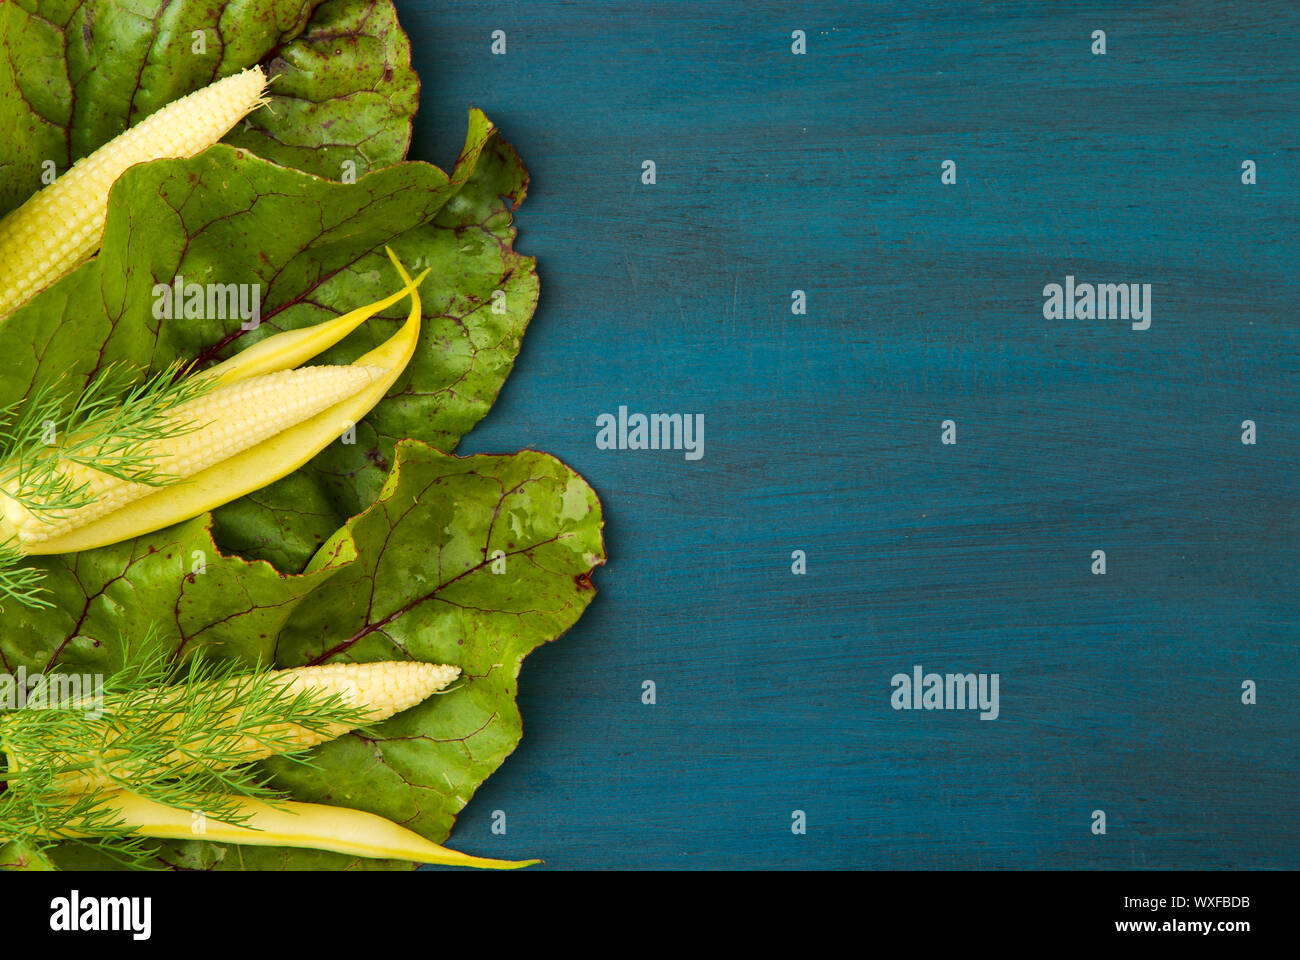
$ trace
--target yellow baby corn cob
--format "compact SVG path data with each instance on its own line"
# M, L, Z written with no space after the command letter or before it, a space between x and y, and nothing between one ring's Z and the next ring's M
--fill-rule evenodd
M360 723L376 723L412 707L443 689L461 674L458 667L413 661L390 661L373 663L344 663L317 665L273 671L267 677L283 695L302 693L313 694L318 701L336 694L345 706L356 709ZM120 750L115 753L113 743L123 732L114 725L114 698L105 696L99 719L86 721L104 747L93 756L24 757L12 747L12 725L21 722L21 713L0 718L0 750L7 756L9 771L18 773L31 762L86 769L58 776L58 789L68 793L81 793L97 787L110 788L137 773L120 763ZM340 736L359 725L341 723L314 730L284 723L264 728L236 729L227 748L250 763L289 750L305 750ZM165 767L181 773L194 767L182 745L182 699L167 687L157 690L158 729L180 748L162 758L153 757L144 762L151 768ZM209 681L209 691L200 695L222 703L221 681ZM233 703L227 719L237 725L239 705ZM227 691L236 693L242 688L230 681L223 683Z
M267 80L260 68L255 66L172 102L72 166L68 171L0 221L0 319L7 315L91 256L101 244L110 187L128 167L156 159L193 156L217 142L247 114L267 101L263 96Z
M408 829L379 816L360 810L284 800L269 803L247 796L225 797L223 817L200 817L203 811L162 803L120 785L134 773L113 759L112 697L104 697L102 723L87 716L85 723L102 725L104 748L91 757L45 746L22 757L11 744L22 714L8 716L0 726L0 748L5 754L10 789L20 798L25 787L23 770L65 769L42 795L44 803L57 805L56 796L93 798L87 808L99 816L99 828L86 833L85 820L75 819L62 826L41 825L26 839L62 840L102 835L105 816L118 829L142 837L319 849L357 857L407 860L422 863L509 870L538 863L474 857L437 845ZM322 699L337 694L366 723L377 722L417 704L459 676L460 668L417 662L396 661L362 664L332 664L289 669L267 675L283 693L309 692ZM231 736L243 741L246 748L236 751L244 763L276 753L306 749L353 728L349 723L327 730L299 730L281 725L272 729L243 729L237 704L230 704L220 719L204 714L204 722L231 727ZM138 761L154 773L180 777L198 764L177 739L167 739L164 751L176 742L177 751L160 759ZM158 688L160 719L148 725L151 735L178 736L184 724L166 712L169 703L180 709L180 689ZM267 696L266 686L253 695L249 687L230 687L240 704L249 696ZM208 703L206 691L190 689L188 704ZM78 742L96 742L102 730L92 726ZM208 680L219 687L236 680ZM265 749L264 740L274 740L275 749Z
M164 419L179 426L193 424L192 430L158 440L150 454L154 467L168 475L186 479L354 395L386 372L380 367L347 365L341 366L316 366L276 372L228 384L174 408ZM159 486L126 480L71 462L63 468L70 481L83 488L90 503L61 516L35 514L18 502L5 505L4 518L17 536L20 549L26 549L106 515L132 501L157 492ZM17 480L0 487L0 492L13 493Z
M160 486L120 479L80 464L67 464L63 471L74 487L81 485L86 505L56 512L33 510L12 498L17 478L0 487L0 543L9 541L25 555L68 553L119 542L186 520L273 482L303 465L362 417L384 396L411 358L418 343L421 307L416 289L428 271L413 280L398 263L405 286L392 296L311 328L277 334L198 376L215 382L211 391L175 408L167 419L194 425L190 432L160 438L149 451L149 467L179 481ZM407 322L391 338L350 365L293 368L344 337L368 317L409 295L413 302Z

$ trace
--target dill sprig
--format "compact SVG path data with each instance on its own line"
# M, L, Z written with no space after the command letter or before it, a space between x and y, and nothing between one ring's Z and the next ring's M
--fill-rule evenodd
M25 565L25 557L17 545L16 538L12 536L0 544L0 594L28 607L37 609L53 607L53 603L49 598L49 590L42 585L44 577L43 570ZM4 603L0 601L0 611Z
M156 375L141 380L121 365L110 365L91 378L84 389L76 393L61 387L62 379L39 384L25 398L0 408L0 489L7 498L52 522L93 503L95 496L88 481L75 479L68 469L72 465L87 467L115 478L160 487L180 479L161 470L150 453L155 443L189 433L207 426L175 414L176 409L211 390L215 382L205 377L182 377L185 367L178 361ZM25 565L20 543L13 537L0 543L0 602L6 597L31 608L52 607L48 592L41 584L43 572Z
M217 821L247 826L248 815L241 812L240 798L255 798L274 804L285 796L265 785L251 764L269 751L302 763L311 763L301 739L302 730L321 733L344 727L364 726L365 709L351 706L337 693L290 688L267 671L251 671L243 664L192 659L177 669L167 653L154 653L132 661L105 681L100 716L94 703L86 700L57 709L28 707L0 713L0 748L18 764L0 775L0 841L14 837L40 849L76 833L78 842L97 844L104 852L138 866L149 848L113 815L109 801L118 788Z
M87 481L78 482L66 471L69 464L81 465L122 480L160 487L179 479L158 469L151 450L158 441L181 436L207 425L168 415L178 407L206 393L215 383L206 377L178 377L184 366L178 361L154 376L139 380L123 366L113 364L101 370L78 394L59 389L60 380L37 385L27 398L0 409L0 483L6 494L29 510L55 519L94 502Z

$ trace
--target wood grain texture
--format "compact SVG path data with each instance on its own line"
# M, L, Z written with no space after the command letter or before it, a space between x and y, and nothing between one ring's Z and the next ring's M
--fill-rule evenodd
M1300 7L1273 1L1225 11L1215 4L608 3L399 3L423 85L413 156L448 166L460 145L468 105L482 107L519 151L534 179L519 215L519 250L538 257L543 299L507 389L462 452L551 451L588 477L605 502L610 564L596 576L600 596L573 632L528 659L520 680L525 742L460 817L455 843L480 855L543 856L553 868L1296 868L1300 849L1297 791L1297 357ZM1001 674L1001 717L890 709L890 677L919 663L931 670ZM1153 324L1141 333L1122 321L1042 319L1042 287L1070 273L1081 281L1153 283ZM597 450L595 418L623 404L633 411L705 414L705 453ZM808 291L808 316L789 314L793 289ZM1090 32L1107 30L1108 55L1090 55ZM940 162L957 160L958 185L940 185ZM791 550L808 551L807 576L790 574ZM1243 679L1259 683L1259 705L1240 704ZM1258 185L1240 184L1241 160L1258 162ZM790 55L794 28L808 31L808 55ZM939 444L944 418L958 422L958 445ZM1089 574L1094 548L1107 551L1108 575ZM489 53L491 30L507 31L507 55ZM793 809L807 811L808 835L791 835ZM1258 445L1239 442L1245 418L1258 422ZM658 705L640 703L642 680L658 683ZM1090 833L1092 810L1106 810L1108 835ZM657 162L657 185L639 183L642 160ZM492 811L506 811L508 835L491 835Z

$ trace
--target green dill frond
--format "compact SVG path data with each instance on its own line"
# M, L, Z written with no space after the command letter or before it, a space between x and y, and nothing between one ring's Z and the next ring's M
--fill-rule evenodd
M153 444L198 430L207 425L168 416L178 407L201 396L215 385L209 378L179 376L185 368L178 361L158 374L141 380L120 365L110 365L93 377L80 392L70 393L55 381L38 385L26 399L0 410L0 481L8 495L29 510L54 519L94 502L85 482L77 483L68 475L66 464L77 464L123 480L159 487L179 479L157 469L150 454Z
M71 797L51 792L39 797L35 793L21 794L13 790L0 791L0 843L11 837L31 854L46 855L60 843L68 842L68 838L59 834L72 828L83 834L75 842L91 847L122 867L141 870L158 868L153 862L155 842L133 833L112 810L102 805L109 796L102 790Z
M13 600L24 606L37 609L49 608L53 606L49 590L43 586L44 574L42 570L26 565L26 559L17 546L15 536L0 543L0 611L4 611L4 598Z
M85 755L100 752L98 771L118 786L169 806L199 811L208 818L238 823L238 799L245 796L274 802L280 795L261 784L250 764L268 753L301 758L309 748L301 747L301 730L320 732L360 724L366 711L348 705L340 696L307 689L289 689L270 672L249 672L239 663L212 663L196 658L189 661L178 684L158 686L147 670L130 685L106 695L104 720L111 724L112 733L107 752L96 746L94 732L83 745Z
M78 393L59 388L63 379L37 384L25 399L0 408L0 486L7 498L53 523L91 504L96 497L86 480L75 480L68 468L77 464L123 480L159 487L180 479L158 469L151 454L155 444L205 427L175 414L176 409L213 389L211 378L180 376L186 370L179 362L142 381L117 364L106 367ZM44 575L39 569L26 566L16 536L0 542L0 611L7 599L35 609L53 606L47 590L40 585Z
M62 458L124 480L158 487L179 479L157 471L152 465L149 450L152 444L196 431L209 425L168 417L171 412L207 393L216 383L208 378L182 377L184 365L178 361L155 376L127 385L124 393L110 388L118 377L116 367L109 367L104 377L92 382L78 400L69 416L71 442L62 452Z
M178 667L162 647L154 647L105 680L100 701L88 697L59 709L27 707L0 713L0 747L11 757L21 758L17 769L0 773L0 839L17 838L33 843L54 842L75 830L79 841L100 842L120 852L130 833L113 819L109 802L118 788L214 821L245 825L249 815L240 811L240 799L253 798L274 803L284 796L266 786L254 763L269 752L310 763L300 732L361 726L366 709L348 705L339 694L309 689L291 689L271 672L251 670L236 662L210 662L195 658Z

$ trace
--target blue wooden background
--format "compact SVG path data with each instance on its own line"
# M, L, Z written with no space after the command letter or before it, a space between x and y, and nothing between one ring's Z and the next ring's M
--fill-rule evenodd
M467 106L481 106L520 152L534 179L518 217L520 250L539 258L543 297L513 377L461 452L551 451L587 476L605 503L610 564L595 577L601 593L575 630L527 660L520 680L525 742L461 815L454 844L480 854L543 855L551 868L1275 868L1298 866L1297 788L1297 360L1300 8L1291 3L1089 4L398 2L424 88L412 156L449 166L462 143ZM1001 674L1001 718L890 709L890 677L912 669ZM1140 333L1121 321L1042 319L1042 287L1070 273L1081 281L1153 283L1152 328ZM597 450L595 418L623 404L633 411L705 414L705 453ZM940 445L940 422L957 421L958 445ZM791 290L807 291L807 316L790 314ZM958 185L940 184L942 160L957 161ZM1258 422L1258 445L1240 443L1242 420ZM807 31L807 55L791 55L791 30ZM1090 574L1092 550L1107 551L1107 575ZM1092 30L1106 30L1108 54L1090 54ZM1258 184L1241 184L1241 160L1258 163ZM507 31L506 56L489 52L492 30ZM807 575L791 575L793 549L807 551ZM1258 683L1258 705L1240 703L1244 679ZM657 184L640 184L642 160L656 161ZM1107 812L1107 835L1090 832L1092 810ZM508 835L490 834L496 809L507 812ZM807 835L790 831L794 809L807 811ZM640 702L645 679L657 682L657 705Z

